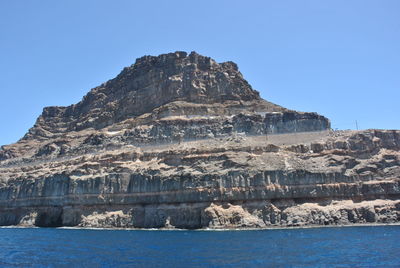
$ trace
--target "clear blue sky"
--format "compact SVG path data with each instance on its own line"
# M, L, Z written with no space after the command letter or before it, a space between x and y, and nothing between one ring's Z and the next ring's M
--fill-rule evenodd
M0 145L17 141L34 123L44 106L67 105L78 102L90 89L115 76L126 66L131 65L137 57L177 51L194 51L211 57L220 62L230 60L236 62L247 80L266 99L289 108L304 111L314 111L331 118L333 128L346 129L355 127L355 119L361 128L379 128L400 129L400 0L338 0L244 1L226 0L176 1L67 0L63 1L45 0L1 0L0 8Z

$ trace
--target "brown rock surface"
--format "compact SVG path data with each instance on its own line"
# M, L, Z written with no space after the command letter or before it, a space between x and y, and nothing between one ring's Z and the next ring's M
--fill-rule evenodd
M23 139L14 144L3 146L0 151L0 225L160 228L226 228L321 225L341 225L357 223L395 223L400 221L400 130L331 131L328 119L317 114L292 111L261 99L242 76L233 62L219 64L210 58L193 53L176 52L155 57L146 56L139 59L115 78L90 91L78 104L67 107L47 107Z

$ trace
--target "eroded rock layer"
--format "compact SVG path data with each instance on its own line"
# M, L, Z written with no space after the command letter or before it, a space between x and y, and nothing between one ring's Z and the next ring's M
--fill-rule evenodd
M139 59L115 78L90 91L80 103L67 107L46 107L34 127L17 143L5 146L0 151L0 225L160 228L228 228L317 225L340 225L356 223L395 223L400 221L400 131L378 130L354 131L331 131L328 119L317 114L292 111L261 99L258 94L243 78L233 62L218 64L213 60L195 53L176 52L155 57L147 56Z

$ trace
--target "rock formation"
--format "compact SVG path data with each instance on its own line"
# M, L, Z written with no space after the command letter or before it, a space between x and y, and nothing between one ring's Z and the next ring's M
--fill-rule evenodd
M263 100L242 76L234 62L217 63L213 59L194 53L177 52L156 56L146 56L138 59L134 65L126 68L115 78L93 89L77 104L66 107L47 107L27 134L17 143L0 147L0 225L159 228L228 228L319 225L342 225L356 223L395 223L400 221L400 130L331 131L329 119L315 113L293 111Z

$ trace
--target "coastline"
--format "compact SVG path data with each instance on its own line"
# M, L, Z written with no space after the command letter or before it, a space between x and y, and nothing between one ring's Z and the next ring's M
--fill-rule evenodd
M94 230L117 231L212 231L251 231L274 230L282 230L305 229L332 228L364 227L396 226L400 226L400 222L395 223L361 223L342 225L317 225L295 226L290 226L286 227L278 226L265 227L255 228L209 228L191 229L169 228L129 228L107 227L70 227L66 226L60 227L48 227L26 226L15 225L7 226L0 226L0 229L52 229L75 230Z

